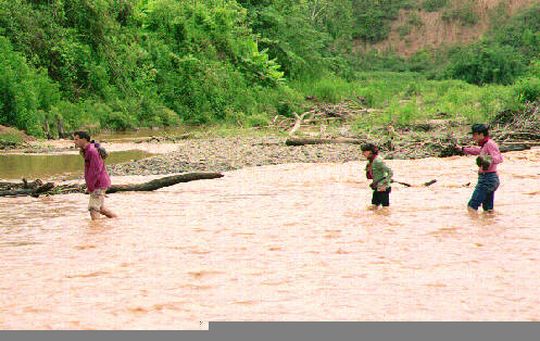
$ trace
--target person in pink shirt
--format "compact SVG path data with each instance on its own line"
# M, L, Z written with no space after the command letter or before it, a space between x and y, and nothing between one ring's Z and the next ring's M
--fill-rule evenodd
M73 135L75 145L80 149L85 161L84 176L88 191L90 195L88 208L92 220L95 220L99 218L100 214L107 216L109 218L114 218L118 216L104 206L104 201L106 190L110 187L111 183L109 176L106 169L104 161L93 140L91 141L90 136L87 132L81 131L76 131Z
M497 171L497 165L504 161L497 145L489 136L489 127L484 124L473 124L472 129L473 139L477 142L479 146L471 147L465 147L455 146L467 155L478 155L476 162L478 166L478 182L472 195L468 203L468 207L469 211L476 212L481 205L484 211L493 212L494 204L494 194L500 184L500 180Z

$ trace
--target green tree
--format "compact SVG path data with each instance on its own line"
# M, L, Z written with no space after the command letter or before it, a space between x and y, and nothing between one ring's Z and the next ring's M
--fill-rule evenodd
M513 83L516 78L526 70L521 56L512 47L497 45L492 46L481 43L464 48L457 49L450 58L450 63L447 72L450 77L464 80L470 83L481 85L490 83L509 84Z

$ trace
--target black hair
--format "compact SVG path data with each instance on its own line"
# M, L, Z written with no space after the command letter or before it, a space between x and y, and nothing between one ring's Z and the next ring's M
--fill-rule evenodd
M108 153L104 147L94 140L92 140L89 134L85 131L76 131L72 134L80 137L78 138L86 139L89 143L93 144L96 149L103 160L104 160L108 157Z
M471 128L473 134L474 133L480 133L484 135L484 136L488 136L489 134L489 126L485 124L481 124L477 123L478 124L473 124Z
M377 146L371 143L366 143L361 146L361 150L364 152L365 151L371 151L374 155L378 154L379 151Z
M92 142L91 139L90 135L85 131L76 131L72 134L79 136L79 138L85 139L89 142Z

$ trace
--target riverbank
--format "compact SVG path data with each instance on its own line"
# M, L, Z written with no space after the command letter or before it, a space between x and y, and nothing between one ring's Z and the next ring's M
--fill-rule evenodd
M471 126L443 120L434 120L427 123L396 128L390 125L373 132L367 131L353 134L344 126L332 129L330 135L320 134L315 137L331 141L343 138L353 138L357 143L336 143L310 144L291 146L286 144L289 137L279 134L264 136L250 136L189 139L178 141L173 145L169 144L167 148L177 148L173 151L141 160L108 166L110 174L115 176L130 175L152 175L202 171L213 172L223 172L247 167L293 163L342 163L351 161L364 160L358 143L371 142L377 144L386 159L408 160L435 157L446 157L460 154L454 148L455 144L468 145L473 143L469 131ZM519 148L530 148L530 145L515 144L507 135L501 135L501 130L494 130L493 134L496 141L505 143L500 150L519 150ZM146 151L154 153L160 148L160 143L149 143L144 146ZM528 141L532 146L535 142Z
M470 125L463 122L442 118L427 120L406 125L387 125L358 128L340 111L333 107L323 111L320 119L302 121L297 117L281 127L278 123L272 128L249 129L219 127L178 132L154 132L149 136L141 135L117 138L113 135L97 138L110 153L137 150L153 154L152 157L107 165L111 176L154 175L193 172L223 172L247 167L293 163L339 163L362 160L359 143L370 142L377 144L386 159L419 159L431 157L445 157L457 155L454 145L469 145L473 143L470 134ZM539 144L540 136L535 132L540 124L537 104L520 113L500 112L493 121L492 137L500 144L502 150L515 150L526 149ZM71 140L26 141L23 147L11 150L7 153L38 154L78 154ZM357 143L331 143L290 146L285 142L293 135L297 137L321 139L326 142L346 139ZM340 122L328 123L329 117L340 116L344 116ZM339 107L343 112L348 113L351 109Z
M189 139L171 143L148 142L142 143L103 143L110 153L137 150L154 154L152 157L115 164L111 164L107 166L111 176L154 175L190 172L223 172L247 167L293 163L341 163L363 159L359 145L346 143L291 146L286 145L287 136L275 136L256 137L250 136ZM426 133L410 132L406 135L393 136L388 134L380 136L363 136L358 140L374 141L380 145L384 157L388 159L416 159L451 155L452 140L467 144L467 134L460 129L457 135L445 135L438 132ZM32 142L27 148L15 150L10 153L29 154L33 155L40 154L78 154L70 140Z

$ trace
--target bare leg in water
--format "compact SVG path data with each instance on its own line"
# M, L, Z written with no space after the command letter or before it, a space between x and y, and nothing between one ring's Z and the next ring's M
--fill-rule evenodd
M104 215L109 218L116 218L117 216L115 213L108 209L102 206L99 212L95 210L90 211L91 218L92 220L96 220L99 219L100 215Z
M116 214L107 208L106 209L103 205L99 213L106 216L106 217L111 218L116 218L117 216Z

